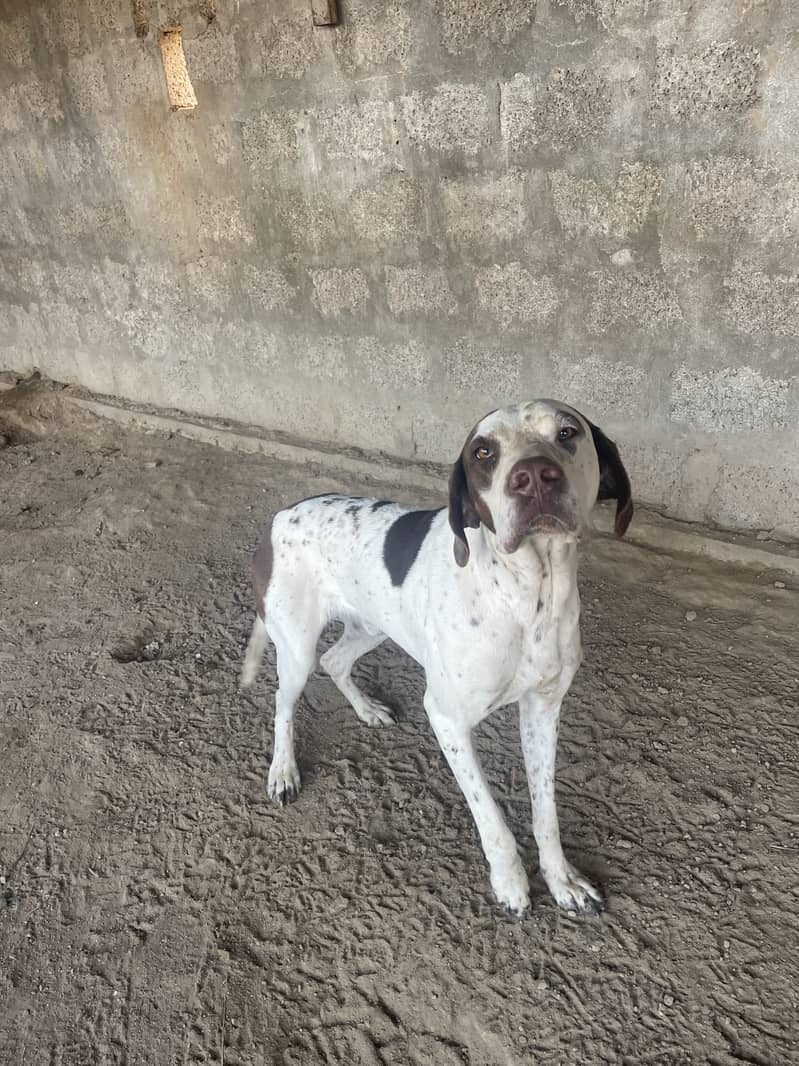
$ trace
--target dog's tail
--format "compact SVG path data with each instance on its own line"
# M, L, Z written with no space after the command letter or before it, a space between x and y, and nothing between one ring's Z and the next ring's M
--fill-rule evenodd
M255 679L259 665L269 639L265 622L261 617L257 615L248 643L241 673L240 684L241 688L249 687Z

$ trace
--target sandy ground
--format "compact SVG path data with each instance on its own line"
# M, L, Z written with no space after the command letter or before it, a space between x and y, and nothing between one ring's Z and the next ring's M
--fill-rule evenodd
M10 424L0 448L0 1059L3 1066L202 1063L371 1064L694 1063L780 1065L799 1061L797 1046L799 815L797 768L799 672L799 591L773 585L779 575L744 573L596 539L587 549L582 575L586 661L564 707L557 788L566 853L604 886L610 905L602 919L573 919L557 911L536 875L532 916L515 921L495 907L472 822L423 716L421 673L389 645L361 661L359 678L402 712L394 729L366 729L323 674L313 675L298 716L298 755L305 783L299 802L281 811L265 801L274 674L270 657L254 690L240 695L236 679L252 617L248 559L266 513L291 500L328 489L365 490L324 473L66 417L48 396L37 420ZM534 876L537 865L515 717L511 708L480 730L486 768Z

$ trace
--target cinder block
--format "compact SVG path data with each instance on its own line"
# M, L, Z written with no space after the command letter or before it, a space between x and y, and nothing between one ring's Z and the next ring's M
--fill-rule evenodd
M613 183L601 184L593 180L578 178L564 171L555 171L548 176L555 212L562 227L571 235L583 233L594 236L610 236L623 239L641 230L659 195L662 179L658 169L639 163L624 163Z
M106 257L94 265L91 273L92 285L99 294L101 306L107 310L114 318L120 319L128 309L136 305L132 284L132 271L128 265ZM80 283L81 275L79 270L76 274L76 281Z
M553 6L567 9L578 25L589 19L596 19L604 28L608 29L623 21L635 21L647 13L651 5L649 0L552 0Z
M418 42L414 41L414 19L408 4L397 0L347 0L347 16L344 24L336 33L333 42L337 60L343 69L349 73L387 67L405 71L414 50L418 48Z
M43 6L37 10L38 22L41 27L42 36L49 54L64 52L70 57L77 57L92 46L91 39L82 33L75 3L52 3Z
M60 121L64 116L58 89L50 82L34 78L20 83L15 87L30 117L34 122L49 121Z
M15 17L0 20L0 58L6 63L16 67L24 69L30 67L32 60L33 29L27 16L21 15Z
M70 262L54 261L49 264L46 272L34 269L27 274L31 282L38 273L38 292L37 297L45 306L49 300L61 300L81 307L89 303L95 289L95 276L100 277L100 272L95 265L94 269L79 262Z
M448 385L458 391L476 393L485 398L485 402L494 406L518 402L521 386L522 359L519 353L493 347L484 347L467 339L462 339L445 351L444 364Z
M542 323L551 320L559 307L559 296L552 279L547 276L534 276L517 261L504 265L496 265L478 270L476 276L478 304L481 309L487 312L505 327L520 323Z
M441 179L438 188L438 195L442 204L448 240L460 246L469 246L471 255L480 258L493 248L520 236L524 231L527 220L524 177L518 170L495 176L485 176L455 180Z
M299 371L313 378L337 382L349 377L349 362L351 345L346 338L325 332L322 336L296 336L289 339L288 348Z
M186 281L182 269L178 269L172 261L149 259L134 267L130 275L126 273L124 277L125 289L135 289L136 299L150 306L165 308L184 306L187 298Z
M246 262L241 268L240 282L243 290L249 297L254 308L263 311L286 311L292 309L296 296L296 291L281 270L273 267L260 267Z
M391 312L399 315L415 312L450 315L457 311L457 300L450 287L446 271L439 267L411 267L399 268L388 265L385 269L387 299Z
M147 355L161 362L171 358L175 352L189 352L188 338L181 336L178 343L176 329L177 320L170 320L162 316L153 316L149 309L136 305L125 310L119 317L119 322L129 343Z
M45 327L51 338L51 343L55 342L58 346L66 344L71 346L80 345L81 341L80 324L80 315L77 307L63 299L52 298L47 301L45 320Z
M240 201L234 196L216 198L201 195L196 201L196 210L201 240L237 245L243 244L250 245L254 243L254 236L251 218Z
M712 432L786 429L789 425L788 412L790 381L765 377L757 370L750 367L729 367L707 372L680 365L671 375L670 417L675 421L685 423L688 429Z
M225 310L237 294L237 269L231 258L214 255L202 255L197 259L188 263L186 267L187 284L186 289L192 306L201 311Z
M222 84L234 81L240 77L241 72L234 36L224 32L218 20L208 26L203 32L194 36L184 36L183 44L190 78L195 88L198 83Z
M233 357L237 354L243 367L251 373L261 374L265 370L277 370L286 356L286 346L283 336L279 338L272 332L265 330L262 323L236 317L231 320L217 322L213 345L213 351L230 353ZM246 395L255 394L259 405L263 403L262 395L257 388L252 389L252 379L247 379L237 398L242 402Z
M91 116L105 111L112 107L114 103L107 80L106 70L102 57L98 54L88 54L75 59L67 66L65 79L73 106L81 116Z
M391 399L386 403L377 401L368 396L354 396L351 392L341 396L336 405L341 431L354 446L366 449L374 449L376 445L381 453L405 457L414 453L414 443L408 422L397 418L397 404Z
M27 116L19 86L13 84L3 95L2 103L0 103L0 131L9 134L16 134L24 129Z
M19 248L26 247L30 248L40 246L47 243L47 235L41 232L41 227L34 227L27 213L20 208L0 208L0 232L4 244Z
M369 380L380 388L389 387L404 390L418 389L430 380L431 372L432 352L417 341L411 339L402 344L385 344L377 337L371 336L357 341L355 347L358 365L365 366Z
M441 34L445 49L452 54L459 55L471 50L485 51L485 43L495 44L508 44L513 37L532 23L536 10L536 0L436 0L435 8L441 23Z
M102 42L108 33L127 33L133 21L130 3L123 4L111 3L106 0L84 0L87 11L90 27L94 32L94 39Z
M602 75L586 70L554 69L544 85L536 82L526 75L517 74L501 88L500 121L503 139L512 151L521 152L543 143L555 149L572 149L604 132L610 112L610 90Z
M300 80L318 60L322 52L320 35L313 30L308 9L292 12L284 17L272 18L264 32L256 35L260 72L270 77Z
M8 346L31 359L33 365L47 356L47 352L52 346L52 341L45 328L40 306L34 302L27 308L5 305L0 305L0 334L4 334Z
M675 292L667 286L659 275L643 271L597 272L592 275L594 283L591 308L585 324L594 332L603 333L619 322L624 322L653 333L682 321L682 312Z
M97 171L92 142L82 137L73 140L69 135L60 137L53 134L49 141L49 170L53 185L68 188L70 184L78 188L83 197L87 196L87 191L96 185Z
M726 295L725 304L725 315L730 325L739 332L745 334L765 333L780 336L799 337L799 278L795 275L769 275L759 271L737 270L724 279L723 283Z
M369 298L369 287L366 277L360 269L330 268L310 271L314 289L313 302L324 317L338 317L346 313L357 313L363 310Z
M270 107L245 121L242 126L242 139L245 160L255 169L264 172L263 176L266 181L269 176L268 172L275 164L288 160L296 160L298 156L298 133L303 125L302 114L291 109L282 110L275 107Z
M758 148L760 153L772 160L778 160L791 169L796 168L796 145L799 141L799 65L794 47L772 51L761 72L759 84L758 118Z
M743 113L754 105L758 97L758 78L760 67L760 56L756 48L733 41L711 43L701 50L687 53L661 54L658 58L652 89L655 107L674 117L689 120L696 116L718 113Z
M779 240L799 229L799 177L795 174L782 174L745 157L715 156L673 168L670 181L674 203L678 213L686 217L696 236L703 239L725 233L740 235L746 234L760 241Z
M318 253L324 251L343 238L342 221L334 203L328 198L307 199L296 193L286 193L276 205L277 222L280 232L285 233L287 241L292 245L301 249L311 249Z
M491 140L492 125L488 96L480 86L447 83L439 86L432 94L414 93L401 97L399 102L408 139L411 146L445 154L462 153L467 156L475 154Z
M382 176L376 181L353 192L348 203L348 214L358 239L384 246L413 244L423 236L423 217L421 188L420 183L400 173L390 173Z
M358 100L329 109L321 109L317 112L315 125L318 138L329 159L346 159L359 158L374 164L385 152L385 129L390 120L388 113L388 106L383 100Z
M107 254L118 252L122 248L127 247L133 236L130 224L124 204L118 200L105 203L95 204L77 204L69 208L61 208L49 214L50 222L58 239L68 242L78 239L89 243Z
M570 355L552 355L553 373L552 391L560 399L583 410L588 417L599 417L611 415L623 415L631 421L644 410L648 376L647 371L643 367L620 362L612 362L593 355L581 358Z
M114 98L123 106L141 105L147 103L162 103L167 106L168 96L163 69L157 52L151 46L149 42L129 43L116 52L117 60L114 66L113 78L109 79Z
M50 160L44 151L43 145L38 142L19 138L6 144L0 155L0 174L2 174L4 185L12 191L22 188L28 191L48 182L50 177Z
M139 138L130 135L109 124L104 124L104 128L98 129L95 140L102 160L111 175L118 179L123 178L127 179L131 173L144 166L145 157L142 142Z
M797 452L785 451L763 463L749 461L745 464L735 460L723 462L717 477L715 487L706 511L705 519L727 528L760 528L795 541L795 530L799 529L799 495L796 491L799 469L795 459Z

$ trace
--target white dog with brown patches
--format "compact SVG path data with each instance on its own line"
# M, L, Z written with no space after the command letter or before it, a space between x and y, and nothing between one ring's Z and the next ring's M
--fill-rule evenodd
M489 864L492 887L500 904L521 915L529 906L529 884L514 838L490 792L473 745L472 729L492 711L518 700L522 745L532 802L533 826L543 878L560 908L579 913L598 913L602 906L601 893L566 860L561 846L554 787L559 710L581 660L577 574L577 543L596 499L616 499L616 535L623 535L633 514L629 482L615 445L593 424L566 404L541 399L490 413L473 428L450 475L448 509L411 510L395 503L330 494L303 501L276 514L255 555L254 580L258 613L243 666L242 684L252 683L268 637L275 644L278 679L273 757L268 777L268 792L280 805L296 797L301 784L293 747L293 710L315 664L318 638L329 621L344 621L343 635L320 661L361 720L372 726L394 721L388 709L364 694L351 680L352 665L389 636L424 667L426 676L425 708L439 743L471 810Z

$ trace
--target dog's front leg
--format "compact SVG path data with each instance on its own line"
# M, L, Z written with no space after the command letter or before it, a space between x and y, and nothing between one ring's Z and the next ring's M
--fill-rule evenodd
M570 912L597 914L603 909L602 897L598 890L567 861L562 849L556 805L554 784L560 705L560 700L554 702L529 694L519 701L521 739L532 804L533 830L538 848L541 873L553 897L560 907Z
M483 849L489 864L492 887L499 903L520 916L529 908L529 882L518 853L516 842L492 796L472 743L471 729L441 712L429 690L425 697L425 707L433 729L443 752L468 804L479 834Z

